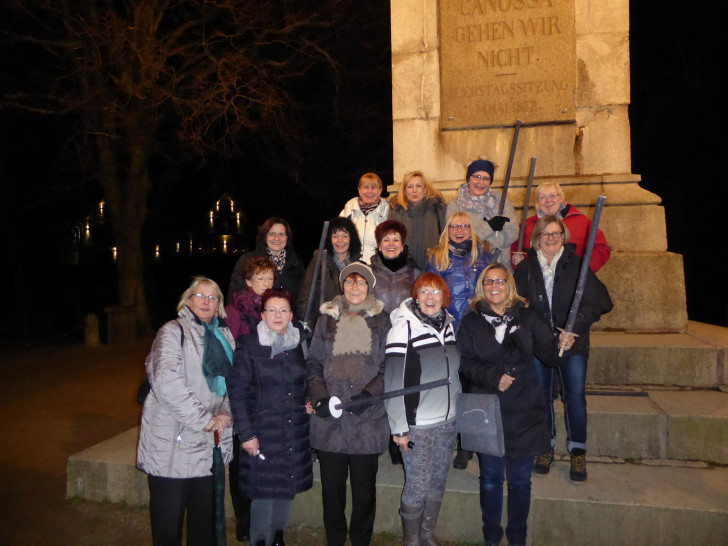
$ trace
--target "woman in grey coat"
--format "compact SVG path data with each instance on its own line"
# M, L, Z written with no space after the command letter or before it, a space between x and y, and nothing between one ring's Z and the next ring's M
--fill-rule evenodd
M181 544L184 517L187 513L187 544L201 545L214 544L212 463L215 431L219 433L223 460L227 466L232 456L232 435L230 407L227 396L226 378L231 368L234 340L224 320L223 294L215 282L204 277L196 277L183 294L177 306L178 318L165 324L158 332L145 363L151 389L145 400L137 454L137 467L148 475L152 535L154 545Z

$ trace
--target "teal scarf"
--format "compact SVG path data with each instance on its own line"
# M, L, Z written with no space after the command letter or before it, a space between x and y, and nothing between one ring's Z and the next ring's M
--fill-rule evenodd
M218 318L215 316L210 324L202 322L205 328L204 343L204 348L202 362L202 366L203 374L207 382L209 389L217 395L221 397L226 394L226 384L225 379L228 375L232 365L233 350L229 343L218 327Z

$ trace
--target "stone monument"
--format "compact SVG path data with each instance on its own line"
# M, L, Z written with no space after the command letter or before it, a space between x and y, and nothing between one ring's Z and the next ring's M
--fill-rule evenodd
M405 172L418 169L450 200L464 179L466 164L481 155L497 163L494 187L502 185L516 119L522 121L508 196L520 215L531 156L537 157L534 185L555 181L563 186L567 200L590 217L599 194L607 197L600 224L613 251L610 261L598 272L614 300L615 308L594 327L645 332L683 332L687 327L687 317L682 256L667 252L664 211L658 196L639 187L640 175L631 173L630 130L629 0L391 0L394 186L388 188L392 193Z

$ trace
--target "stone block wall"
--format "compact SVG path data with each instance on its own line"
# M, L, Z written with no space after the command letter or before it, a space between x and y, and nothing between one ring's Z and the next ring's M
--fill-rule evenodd
M615 310L602 320L596 327L637 331L684 331L687 325L682 258L667 252L664 212L658 196L639 187L640 176L631 172L631 140L628 110L630 99L629 22L629 0L549 0L554 2L573 1L576 63L573 122L554 124L524 125L521 129L512 172L510 198L520 215L531 156L538 158L534 185L555 180L563 186L568 201L590 217L598 195L607 196L601 226L613 251L612 259L599 274L615 300ZM480 155L496 162L495 188L503 183L514 127L487 127L441 131L439 9L438 0L391 0L393 140L394 182L387 190L395 192L404 172L419 169L450 200L464 179L466 164Z

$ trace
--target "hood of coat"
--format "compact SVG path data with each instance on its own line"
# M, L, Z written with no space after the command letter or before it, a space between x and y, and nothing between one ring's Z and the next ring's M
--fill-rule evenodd
M345 309L348 310L348 305L343 295L339 295L330 301L323 303L320 307L320 312L337 320L340 318ZM368 317L374 316L382 312L384 308L384 304L375 298L373 294L368 294L363 303L357 306L357 310L363 313L363 316Z

